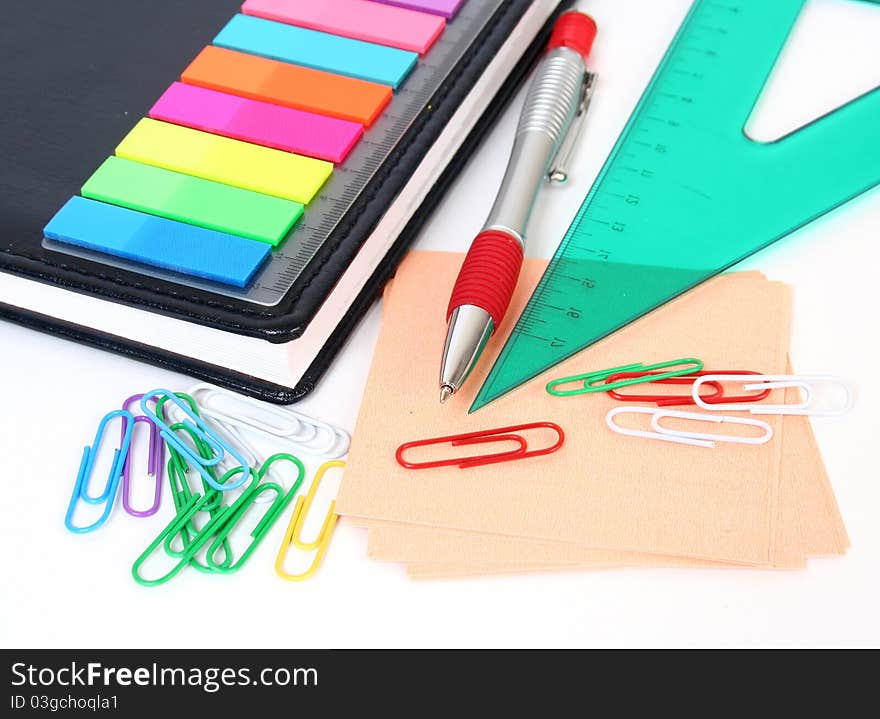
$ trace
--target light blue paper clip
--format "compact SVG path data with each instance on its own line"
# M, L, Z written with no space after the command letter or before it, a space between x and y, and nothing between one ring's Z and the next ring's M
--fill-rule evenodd
M186 460L189 465L197 470L207 484L220 492L233 490L242 486L250 478L250 467L240 453L228 444L199 417L174 393L164 389L156 389L144 394L140 402L142 410L156 425L166 443L178 451ZM149 405L152 400L158 402L167 397L166 402L172 402L187 418L181 423L213 449L214 456L210 458L201 457L194 449L182 441ZM223 484L216 481L207 468L219 465L227 454L240 465L241 478L235 482ZM232 475L227 471L226 476Z
M72 495L65 518L65 526L73 533L86 533L96 530L105 523L113 509L125 461L129 451L134 421L133 413L123 410L114 410L105 415L98 427L93 444L84 448L82 459ZM120 446L115 451L108 479L103 491L99 496L93 497L88 494L89 481L93 472L100 445L108 423L117 417L124 418L126 422ZM90 525L82 527L73 526L73 517L79 500L91 504L105 504L105 509L100 518Z

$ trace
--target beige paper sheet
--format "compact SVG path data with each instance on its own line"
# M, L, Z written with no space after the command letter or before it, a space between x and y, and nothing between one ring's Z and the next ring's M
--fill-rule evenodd
M337 507L341 514L360 518L565 542L598 549L679 556L763 566L773 566L782 442L771 442L763 446L723 445L713 450L654 442L642 442L612 434L604 425L604 415L614 403L604 394L563 400L546 395L543 386L549 378L638 361L650 362L697 355L712 369L749 368L775 374L785 370L790 316L789 289L753 273L721 276L618 332L469 417L465 411L507 332L503 326L487 349L487 356L466 392L441 409L437 403L437 356L445 329L442 308L462 256L443 253L412 253L402 265L388 298L384 322ZM567 429L568 441L561 451L549 457L467 470L445 469L414 472L400 468L393 459L395 448L403 441L537 420L554 420ZM517 317L545 263L528 260L509 317ZM777 433L782 427L780 418L768 418Z
M459 548L472 554L451 555L447 537L443 537L440 530L410 527L389 530L398 533L397 537L383 536L390 528L379 527L370 531L370 542L402 541L407 548L401 552L399 546L391 550L395 555L407 554L407 572L411 577L421 579L467 577L478 575L612 568L607 562L591 561L583 563L554 561L552 557L571 558L570 545L551 544L529 549L525 540L513 540L505 555L491 558L495 544L484 535L470 535L477 540L462 546L460 533L455 539ZM801 462L784 471L781 496L783 509L777 539L777 557L774 568L795 569L805 565L804 557L842 554L849 545L844 527L835 502L831 505L826 503L823 485L827 487L820 457L812 457L813 463ZM627 561L621 561L617 566L696 568L713 566L734 568L739 565L704 562L682 558L665 558L654 555L634 555ZM413 551L413 538L422 545L416 548L425 553L418 557ZM427 554L439 545L442 555ZM539 550L547 553L539 559L535 555ZM389 551L386 544L377 551ZM514 556L517 552L522 556L518 562ZM803 541L807 534L810 538L808 544ZM806 422L797 417L799 425Z
M408 572L415 577L438 577L546 569L546 565L559 566L573 565L582 569L615 566L713 566L712 563L686 559L584 549L573 545L436 529L411 525L377 524L369 530L368 556L377 560L409 562ZM841 554L849 545L844 526L808 421L802 417L786 417L783 421L783 469L774 566L778 568L797 568L805 565L805 557ZM795 401L794 391L785 396L788 403Z

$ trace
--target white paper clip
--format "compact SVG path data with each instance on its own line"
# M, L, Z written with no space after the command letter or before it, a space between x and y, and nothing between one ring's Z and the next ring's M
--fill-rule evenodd
M773 436L773 429L764 421L692 412L686 412L657 408L624 406L610 410L606 416L606 422L610 429L618 434L708 448L714 448L718 442L757 445L767 443ZM664 418L674 418L719 424L724 423L750 426L762 429L764 433L757 437L747 437L731 435L723 435L675 430L664 427L661 423ZM613 420L618 415L627 413L651 415L651 425L654 431L630 429L622 427Z
M822 375L805 376L795 375L753 375L744 380L743 375L712 374L697 378L692 386L692 396L696 404L701 408L712 411L746 411L756 415L770 415L840 416L848 411L853 405L854 392L851 386L841 378ZM803 400L797 403L776 405L756 403L737 403L711 404L705 402L699 395L700 388L705 382L741 382L745 391L757 391L793 388L801 390L803 394ZM841 406L828 409L815 408L816 385L821 384L837 385L845 395Z
M268 456L260 452L257 447L246 438L243 431L232 425L225 424L215 419L209 417L203 412L203 420L230 444L238 449L241 455L252 468L259 468L263 466ZM267 472L267 478L279 484L287 490L287 486L279 465L284 463L271 464ZM253 500L254 504L263 504L268 502L275 501L276 497L272 493L264 492L256 495ZM218 466L218 471L223 474L232 468L225 458Z
M248 466L258 468L262 466L266 458L253 443L246 438L243 431L232 425L224 423L209 416L200 406L199 413L201 418L207 426L227 443L237 450ZM172 423L182 422L185 418L184 414L176 404L168 402L165 407L165 413ZM225 456L215 467L219 477L239 466L231 457ZM277 465L271 465L267 473L269 478L285 488L285 481ZM275 500L274 496L266 492L258 495L252 500L256 504L261 504ZM192 389L203 392L216 389L208 385L198 385ZM181 441L192 446L192 440L187 433L182 433ZM240 491L244 491L249 483L245 483ZM194 445L192 451L197 451ZM190 471L188 467L185 475Z
M187 392L199 405L200 413L207 418L223 425L227 431L241 438L241 431L252 432L276 441L281 440L293 446L304 453L327 458L338 458L347 454L350 444L350 435L342 429L290 409L272 405L206 384L197 384Z

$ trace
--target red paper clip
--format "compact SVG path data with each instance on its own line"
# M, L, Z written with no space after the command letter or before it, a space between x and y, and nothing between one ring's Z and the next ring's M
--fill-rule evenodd
M564 432L560 426L551 422L536 422L532 423L449 436L408 442L401 445L396 452L396 460L402 466L409 469L423 469L450 466L458 466L462 469L550 454L556 451L563 445L565 438ZM493 443L494 442L513 442L518 445L516 449L488 454L415 463L404 460L404 453L411 448L438 445L448 443L454 447ZM515 432L540 428L549 428L557 434L558 440L552 445L543 449L529 450L526 439Z
M690 405L696 404L691 394L683 395L650 395L622 394L616 390L609 390L608 394L618 401L641 402L654 402L658 407ZM736 402L755 402L765 399L770 393L769 389L754 394L731 397L724 395L723 386L717 382L707 382L705 386L710 386L715 392L701 396L707 404L722 404ZM704 370L679 377L657 380L658 384L685 384L692 385L697 377L713 374L723 374L717 371ZM622 379L647 376L659 373L633 372L621 372L606 378L606 384ZM734 375L760 375L759 371L739 370L722 373Z

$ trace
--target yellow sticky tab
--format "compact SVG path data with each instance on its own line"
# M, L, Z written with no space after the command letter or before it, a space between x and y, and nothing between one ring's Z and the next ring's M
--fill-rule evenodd
M116 156L217 182L301 203L308 204L331 174L334 167L331 163L256 145L150 119L142 119L132 130L116 149Z

